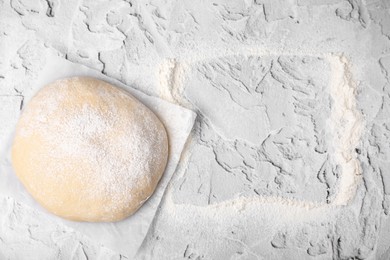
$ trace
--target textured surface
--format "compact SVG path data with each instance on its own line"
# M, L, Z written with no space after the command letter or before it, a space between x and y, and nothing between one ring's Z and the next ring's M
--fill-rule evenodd
M65 58L88 66L148 93L191 108L198 113L198 120L178 168L147 238L138 254L140 259L390 259L390 219L390 2L386 0L348 0L162 1L74 1L58 1L0 0L0 113L1 119L0 142L4 142L3 134L11 133L24 99L33 90L28 81L39 73L49 49L54 49ZM0 257L7 259L27 259L33 255L40 259L96 259L121 259L119 255L60 225L48 223L42 213L32 211L8 197L1 200ZM348 159L360 161L356 172L345 171ZM337 72L328 56L341 60ZM336 86L331 83L339 76L344 83ZM343 137L357 134L358 140ZM338 95L345 84L350 87ZM0 166L8 162L2 157ZM340 115L336 111L350 111ZM345 158L344 163L334 158Z

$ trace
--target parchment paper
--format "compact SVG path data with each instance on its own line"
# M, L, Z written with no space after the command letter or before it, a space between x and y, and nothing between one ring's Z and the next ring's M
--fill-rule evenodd
M47 62L36 81L31 83L37 91L46 84L60 78L75 76L89 76L101 79L111 83L128 91L155 112L165 125L168 133L170 149L169 160L165 171L154 193L144 205L133 215L123 221L112 223L91 223L67 221L48 212L33 200L16 177L12 169L10 157L10 149L13 136L8 137L8 142L1 150L1 156L7 156L7 163L1 166L0 179L0 194L12 197L19 201L27 204L40 211L45 213L49 218L63 223L87 235L95 242L105 246L131 259L135 256L145 237L153 219L166 187L174 172L180 158L181 152L191 130L196 116L194 112L179 106L170 103L158 98L147 95L135 89L129 87L96 71L81 65L70 62L53 54L47 57Z

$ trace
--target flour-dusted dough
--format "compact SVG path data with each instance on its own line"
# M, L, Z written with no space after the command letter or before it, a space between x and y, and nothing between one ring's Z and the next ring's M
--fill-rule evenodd
M76 77L56 81L46 86L35 95L24 110L18 123L12 149L12 161L15 173L32 196L44 207L51 212L64 218L77 221L104 222L119 221L134 213L148 198L153 192L166 166L168 154L168 139L164 126L154 113L128 93L103 81L85 77Z

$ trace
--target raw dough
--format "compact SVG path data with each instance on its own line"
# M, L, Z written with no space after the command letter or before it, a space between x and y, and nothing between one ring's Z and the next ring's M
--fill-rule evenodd
M104 222L118 221L134 213L152 194L165 169L168 155L168 139L164 126L154 113L128 93L103 81L85 77L76 77L56 81L46 86L33 97L24 111L18 123L12 149L12 161L15 173L32 196L44 207L51 212L64 218L77 221Z

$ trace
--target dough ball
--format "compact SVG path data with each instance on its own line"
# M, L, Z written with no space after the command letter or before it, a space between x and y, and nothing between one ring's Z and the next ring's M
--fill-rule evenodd
M24 110L18 122L12 149L12 162L16 174L30 194L47 210L61 217L74 221L109 222L122 220L135 212L152 194L165 169L168 156L168 139L164 126L154 113L128 93L103 81L86 77L76 77L56 81L46 86L35 95Z

